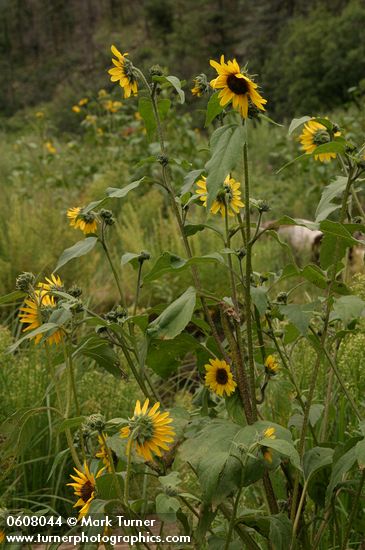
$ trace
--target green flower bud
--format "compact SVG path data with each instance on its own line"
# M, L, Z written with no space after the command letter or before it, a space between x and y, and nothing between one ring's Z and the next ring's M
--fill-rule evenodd
M33 290L35 282L35 277L33 273L29 272L23 272L16 278L16 282L15 285L17 290L20 290L28 293L32 290Z

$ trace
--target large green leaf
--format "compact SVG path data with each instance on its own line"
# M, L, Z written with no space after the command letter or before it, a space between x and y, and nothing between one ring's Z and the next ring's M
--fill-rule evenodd
M327 488L326 495L326 500L330 499L334 490L340 482L344 480L345 476L354 465L357 459L356 447L355 446L358 441L358 438L354 438L347 443L352 446L338 459L334 462L331 476L330 481Z
M208 212L219 191L222 187L226 177L236 166L240 160L241 156L241 152L245 139L244 127L242 125L230 124L219 128L214 132L211 138L210 143L211 159L206 163L207 179L207 187L208 193L207 206Z
M224 109L220 104L219 92L215 92L210 98L207 105L206 115L205 122L205 127L209 126L209 125L223 110Z
M172 75L166 76L159 76L155 75L152 79L154 82L158 82L164 86L162 87L168 87L170 86L174 88L178 95L180 100L180 103L184 103L185 99L185 94L183 90L182 89L182 84L178 77Z
M302 304L304 305L296 304L291 304L279 306L280 312L286 316L295 327L299 330L301 334L305 335L308 330L309 323L314 314L316 303Z
M268 303L267 294L267 288L263 287L264 286L255 287L251 286L250 288L250 292L252 300L254 304L259 312L260 315L264 315L267 308Z
M273 449L277 451L282 455L288 457L294 467L300 470L301 468L299 455L297 451L292 443L284 439L279 439L277 438L273 439L269 438L265 438L260 440L259 444L264 447L268 447Z
M83 240L78 242L71 247L64 250L59 259L56 267L54 271L57 271L71 260L85 255L93 249L98 241L98 237L88 237Z
M221 255L217 253L213 253L205 256L195 257L186 260L176 255L169 252L164 252L156 261L152 268L143 278L144 282L150 282L158 278L164 274L167 273L179 272L184 270L194 264L202 264L212 262L225 264Z
M146 363L150 368L160 376L164 378L167 377L179 367L181 359L189 352L194 352L196 348L201 346L199 342L190 334L183 333L170 340L153 339L150 343L147 354Z
M364 469L365 467L365 438L364 438L356 444L355 449L355 453L358 464L360 469Z
M300 118L295 118L291 121L288 132L290 136L298 127L299 127L305 123L305 122L309 121L311 117L308 116L304 116Z
M336 203L332 202L335 198L339 197L345 189L347 182L347 178L340 176L335 179L335 180L325 187L322 193L321 198L319 203L315 215L317 223L327 218L329 214L340 208L341 205Z
M345 324L343 325L347 325L352 321L361 317L364 317L365 313L365 302L359 296L351 295L346 296L342 296L336 299L333 305L333 309L330 315L330 320L340 320Z
M303 461L303 470L305 479L308 480L313 476L321 469L331 464L332 464L334 450L327 447L318 447L318 446L311 449L304 454Z
M15 351L23 341L31 339L40 334L44 335L46 337L50 336L59 329L59 325L55 323L46 323L35 329L32 331L28 332L21 338L16 341L13 345L9 347L8 352L11 353Z
M341 223L328 220L325 220L320 223L320 228L324 235L321 243L320 256L320 261L321 265L325 270L337 260L338 261L342 259L345 254L347 248L359 244L364 244L351 236L355 229L354 224L341 224ZM337 254L333 253L337 250Z
M147 133L148 138L151 139L156 129L157 125L154 113L153 105L152 100L148 97L140 97L138 103L138 110L144 122Z
M196 300L196 293L195 288L189 287L180 297L171 304L150 324L146 331L149 336L153 338L172 339L182 332L191 319L194 311Z
M120 378L123 374L120 367L120 363L118 357L108 342L97 336L89 336L82 340L74 353L76 355L80 354L86 357L93 359L100 366L118 378Z
M109 187L106 190L106 194L107 194L109 198L122 198L126 197L128 193L139 186L141 182L145 179L143 176L142 178L131 183L121 188L117 188Z
M237 449L232 442L241 427L229 421L221 420L214 420L204 427L197 436L186 440L179 451L183 460L192 465L198 476L199 481L203 490L204 499L207 503L211 501L216 505L222 502L231 491L239 487L241 478L241 466L239 461L231 455L231 451Z

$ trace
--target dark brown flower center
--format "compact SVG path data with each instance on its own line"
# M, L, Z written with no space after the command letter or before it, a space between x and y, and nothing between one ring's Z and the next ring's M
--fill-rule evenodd
M90 499L95 488L92 482L88 480L82 487L80 492L82 500L86 503Z
M227 84L230 90L234 93L238 95L242 95L246 94L249 90L248 84L246 80L242 78L239 78L234 75L229 75L227 78Z
M222 368L218 368L216 372L216 380L218 384L225 385L228 381L228 374L226 370Z

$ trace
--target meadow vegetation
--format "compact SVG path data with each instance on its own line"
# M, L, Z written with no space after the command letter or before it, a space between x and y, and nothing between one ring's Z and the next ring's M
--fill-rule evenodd
M280 47L263 66L264 92L250 72L227 57L196 69L208 73L186 83L155 64L143 72L150 54L126 57L113 46L112 85L97 78L76 95L69 88L63 96L44 89L43 102L21 108L15 92L12 117L2 118L0 140L0 398L2 405L0 415L0 537L8 533L6 514L74 514L117 514L144 517L156 513L162 528L191 536L191 543L170 548L303 550L362 548L365 526L365 445L363 360L365 337L365 275L362 266L354 276L349 269L351 248L363 246L358 234L365 233L363 190L365 169L363 93L358 60L363 6L352 1L327 21L326 2L314 12L299 6L295 19L287 17L285 30L272 30ZM290 58L303 38L327 33L332 40L340 30L346 36L340 46L347 52L341 74L351 65L350 80L334 93L329 68L318 61L317 70L327 74L311 97L304 72L317 53L304 49L297 54L303 77L291 75ZM180 55L183 41L177 38L176 12L180 12L181 32L192 25L185 3L145 2L149 35L157 38L156 50L171 42L171 55ZM277 232L283 226L321 229L323 236L319 257L315 263L309 250L292 250ZM277 59L286 60L287 70L271 89ZM256 52L252 62L259 64L264 53L249 35L244 42ZM330 38L323 60L334 65ZM350 40L346 26L359 22ZM267 2L257 2L257 9L268 10ZM298 117L289 123L287 117L295 111ZM89 534L106 533L90 528Z

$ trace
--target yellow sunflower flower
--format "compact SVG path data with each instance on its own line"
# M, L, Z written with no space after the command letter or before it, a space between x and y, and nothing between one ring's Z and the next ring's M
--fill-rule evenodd
M159 457L163 456L161 450L169 451L169 445L173 442L175 434L173 429L170 425L173 421L168 411L163 413L159 412L160 403L155 403L149 410L149 399L146 399L142 407L138 399L136 403L133 417L129 421L128 425L121 429L121 438L129 438L128 445L135 445L138 454L147 461L153 461L153 453Z
M249 101L260 110L265 111L264 105L268 102L257 91L258 86L245 74L241 70L236 59L225 62L223 54L220 59L220 63L210 59L210 65L217 71L218 76L209 83L215 89L221 89L219 96L221 106L225 106L231 102L234 109L238 111L244 119L248 117Z
M122 106L122 102L118 101L106 100L103 104L104 109L112 113L116 113Z
M124 89L124 97L128 98L132 95L136 95L138 91L138 87L136 78L133 72L133 67L130 61L126 57L128 53L121 54L117 48L112 44L111 49L113 54L117 59L112 58L112 62L116 66L112 68L107 72L111 75L111 82L119 82L120 86Z
M210 364L205 365L206 372L205 379L205 385L207 386L214 392L219 396L223 396L224 392L228 396L234 392L237 385L233 378L233 375L231 371L230 367L224 360L214 359L210 359Z
M302 147L306 154L312 154L317 147L331 141L331 136L326 127L322 124L314 120L309 120L304 126L303 131L299 137ZM336 153L332 152L325 153L314 154L314 159L324 163L328 162L332 159L336 158ZM341 136L341 132L337 132L333 135L336 137Z
M64 291L64 287L63 283L61 279L58 275L52 274L51 274L50 278L46 276L46 282L39 282L37 286L48 293L54 290L59 291Z
M69 475L74 481L73 483L69 483L66 485L74 488L74 494L79 497L73 508L80 507L78 519L79 519L86 515L88 512L92 501L95 497L96 483L96 479L100 477L104 470L103 468L97 472L96 476L91 472L85 460L83 468L83 472L74 468L77 475Z
M218 213L220 211L222 216L224 217L226 212L225 204L227 204L227 209L229 217L239 213L240 208L244 207L244 204L241 199L240 183L233 178L227 176L224 182L222 189L218 194L213 203L210 211L214 214ZM207 189L206 178L203 176L197 183L198 189L196 189L196 193L200 195L200 199L205 207L207 206L207 200L208 194Z
M89 100L88 98L82 98L78 103L79 106L83 106L87 104Z
M264 460L265 460L271 464L273 459L272 458L272 451L269 447L263 446L261 449L263 456ZM270 427L266 429L265 429L263 433L263 437L265 438L274 439L276 438L275 432L275 428L274 427Z
M72 111L76 113L80 113L81 111L80 107L77 105L73 105L72 110Z
M110 473L112 472L112 468L109 457L108 451L105 443L105 439L106 437L104 433L103 436L99 435L98 434L99 450L95 455L95 457L101 459L105 467L106 470Z
M52 142L49 141L44 143L44 146L48 153L54 155L57 153L57 149L55 147L52 143Z
M210 88L210 84L208 83L206 75L203 73L194 78L194 86L191 90L191 91L194 96L201 97L203 94L208 93Z
M270 355L266 358L265 363L265 369L268 375L276 375L278 370L279 370L279 365L277 359L272 355Z
M25 332L35 330L43 324L47 323L52 311L57 306L55 298L43 290L36 290L32 296L28 296L24 301L24 306L20 308L19 318L20 322L29 325L22 330ZM62 341L63 333L61 329L60 329L49 336L46 341L50 344L58 344ZM32 338L34 338L36 344L38 344L42 338L42 334L38 334Z
M67 210L67 216L70 221L70 225L76 229L80 229L85 235L91 233L96 233L98 226L96 214L92 211L85 214L82 213L82 207L74 207Z

